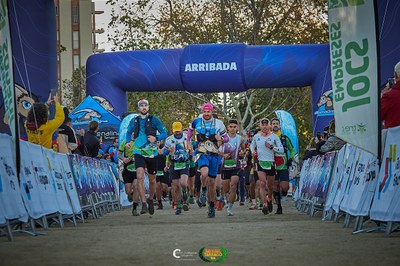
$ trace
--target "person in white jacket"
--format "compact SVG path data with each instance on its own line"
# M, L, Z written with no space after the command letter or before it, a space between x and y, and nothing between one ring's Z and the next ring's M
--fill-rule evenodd
M269 119L263 118L260 122L260 131L254 136L250 146L253 158L257 158L257 165L256 163L258 177L261 183L260 186L260 196L263 204L262 210L263 214L267 214L273 210L272 200L273 190L273 186L275 178L276 171L274 161L275 163L274 155L275 157L275 152L279 153L283 153L284 149L280 140L278 136L271 132L271 127ZM268 190L268 199L266 196L266 186Z

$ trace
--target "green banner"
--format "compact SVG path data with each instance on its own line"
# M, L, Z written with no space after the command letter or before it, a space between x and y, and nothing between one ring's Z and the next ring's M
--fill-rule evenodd
M378 65L375 22L374 4L374 0L330 0L328 13L329 19L330 52L331 64L332 85L334 92L334 110L336 125L336 135L346 141L378 156L378 149Z
M11 45L11 41L9 20L8 11L7 0L0 0L0 85L3 95L6 119L11 131L14 144L17 138L16 134L15 125L17 119L15 109L15 94L13 76L13 67Z

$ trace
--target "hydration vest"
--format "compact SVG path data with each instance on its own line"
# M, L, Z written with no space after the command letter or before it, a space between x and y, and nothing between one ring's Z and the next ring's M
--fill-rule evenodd
M153 127L151 122L152 122L153 115L148 115L146 119L145 126L145 130L146 136L151 136L149 135L156 137L156 135L157 129ZM138 137L139 133L140 122L139 124L140 115L139 115L135 118L134 125L134 137L135 139Z
M203 119L201 119L201 128L199 129L196 128L197 134L197 141L203 142L207 140L209 140L214 143L216 143L218 142L216 138L215 139L216 131L216 127L215 129L216 121L214 117L212 123L212 124L210 129L207 129L206 127ZM206 133L210 133L208 137Z

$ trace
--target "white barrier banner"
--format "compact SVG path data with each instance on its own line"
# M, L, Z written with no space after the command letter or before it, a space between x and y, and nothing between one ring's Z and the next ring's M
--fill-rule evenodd
M35 166L33 165L32 158L29 154L31 154L30 147L36 144L29 143L25 141L20 141L21 160L20 183L22 195L25 205L30 217L37 219L47 214L46 209L44 206L46 204L42 198L41 191L39 188L39 180L35 174ZM37 159L44 159L41 157Z
M18 219L25 222L28 220L28 215L24 206L18 181L15 161L13 161L12 146L13 148L11 136L0 134L0 148L1 152L0 159L0 203L2 206L2 210L4 213L0 215L0 216L4 216L7 220Z
M55 213L58 212L59 209L57 204L55 192L55 185L51 177L49 169L48 160L44 156L41 146L34 144L29 144L29 148L30 154L25 154L21 153L21 157L24 160L30 160L33 168L34 175L37 181L38 187L38 192L40 195L44 215Z
M366 199L367 193L371 184L376 184L376 178L371 179L372 174L371 173L372 168L377 164L375 157L370 153L364 151L356 147L355 161L352 167L347 187L345 192L344 197L340 205L340 209L354 216L364 216L368 215L368 210L361 210L361 206ZM369 205L371 202L369 200Z
M337 213L339 212L341 202L344 196L347 187L348 181L350 177L355 155L356 149L354 146L348 145L345 151L343 169L337 184L336 194L332 205L333 210Z
M50 172L50 177L55 193L55 197L58 207L59 212L62 214L73 214L73 211L68 199L67 193L65 188L64 181L62 166L60 162L56 160L58 159L57 153L49 149L43 148L43 153L47 159L49 172Z
M330 184L326 202L325 203L324 210L328 210L332 207L336 194L338 188L338 184L344 169L344 161L346 150L347 145L344 145L337 154L336 161L332 171L333 171L331 179L331 184Z
M386 142L381 166L380 170L378 183L376 187L373 203L370 212L370 219L382 221L400 221L400 193L399 189L400 181L400 159L397 151L397 147L400 147L400 126L395 128L390 128L387 132Z
M81 208L76 188L75 183L70 165L68 158L68 155L59 153L55 153L55 161L60 164L65 184L66 190L67 193L74 213L77 214L81 212Z

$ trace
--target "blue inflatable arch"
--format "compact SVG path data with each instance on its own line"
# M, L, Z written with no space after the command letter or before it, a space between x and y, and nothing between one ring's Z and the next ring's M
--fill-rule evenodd
M185 90L189 92L239 92L254 88L302 87L311 85L314 91L313 96L314 115L314 123L326 125L328 119L332 119L333 110L328 108L323 112L323 117L318 119L318 101L327 90L329 94L331 84L328 45L285 45L263 46L250 46L240 43L232 44L197 44L189 45L181 49L174 49L130 51L107 53L92 55L87 62L87 94L96 95L107 99L117 115L121 114L127 111L126 91L148 91Z
M258 88L312 86L313 95L312 106L314 118L314 132L319 131L332 118L331 97L331 83L329 67L329 45L296 45L250 46L243 44L208 44L206 45L190 45L181 49L174 49L105 53L91 56L87 63L87 92L107 109L118 115L127 110L126 91L186 90L190 92L217 92L244 91L251 88ZM46 102L50 90L57 87L57 51L56 14L53 0L8 0L14 69L14 79L16 84L17 106L21 128L27 112L33 102ZM378 26L380 42L380 69L383 85L393 74L393 67L398 61L400 50L398 31L400 24L397 13L400 7L400 1L380 0L378 4ZM2 94L0 93L0 132L7 132L8 126L4 118L4 108Z

